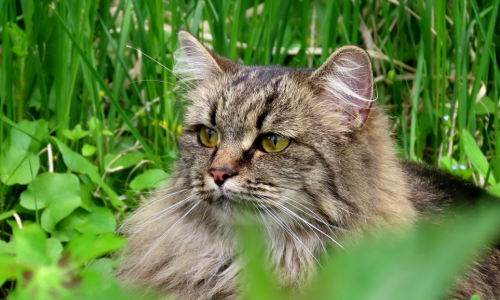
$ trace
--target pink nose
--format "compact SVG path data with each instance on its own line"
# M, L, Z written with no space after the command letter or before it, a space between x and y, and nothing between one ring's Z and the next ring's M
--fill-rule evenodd
M219 186L222 186L227 179L237 174L233 172L229 169L225 169L227 168L223 169L211 169L209 172L214 178L215 183Z

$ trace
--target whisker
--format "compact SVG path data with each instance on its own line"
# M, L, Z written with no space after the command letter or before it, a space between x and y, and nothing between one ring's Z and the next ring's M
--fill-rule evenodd
M291 210L275 201L266 197L264 198L269 201L270 201L276 205L277 206L281 207L300 220L306 224L310 227L314 229L328 238L343 249L345 250L345 248L338 242L330 236L312 224L301 217Z
M264 197L264 199L260 198L263 200L267 200L271 202L277 208L282 212L291 217L292 220L299 226L307 232L309 232L304 227L301 222L300 222L292 215L285 210L284 210L280 207L281 205L271 199ZM323 250L326 250L322 239L320 239L320 238L314 230L310 231L316 236L316 238L320 243ZM309 222L304 223L310 228L313 229L308 223Z
M303 204L293 199L279 193L274 193L289 200L301 206L310 212L312 214L309 214L298 207L290 203L289 204L300 211L319 222L323 223L325 226L329 227L330 231L337 237L335 233L330 229L337 229L343 231L350 232L352 232L348 230L328 223L319 216L319 215Z
M190 196L177 203L166 208L150 216L142 221L146 221L141 224L138 224L132 227L133 228L140 226L140 228L136 229L135 232L128 238L131 238L136 234L138 233L144 228L148 225L163 217L172 210L177 207L185 203L198 194L194 194ZM153 219L151 221L151 218L155 218Z
M200 200L194 204L182 217L178 220L168 229L160 236L146 253L127 274L127 275L137 267L137 266L142 264L149 254L163 239L170 231L171 230L181 221L195 208L196 208L198 204L202 202L202 200Z
M159 198L152 201L144 205L139 209L135 211L135 212L125 219L121 226L115 231L115 234L119 232L123 227L125 225L135 216L139 213L144 210L148 207L166 198L171 196L182 192L188 190L187 188L186 188L164 196L159 197Z
M169 71L177 78L178 78L176 74L171 70L170 69L159 62L151 57L140 50L131 46L128 45L125 47L133 49L150 59L155 62L161 66L165 69Z
M268 230L269 238L272 239L272 236L270 228L262 213L257 207L253 206L253 208L256 213L258 212L263 223L266 228L267 232Z
M287 232L306 250L317 263L321 266L320 262L319 262L315 256L305 245L293 232L284 222L284 221L280 219L277 215L275 215L270 211L273 210L269 208L269 209L259 203L259 207L260 205L274 221Z

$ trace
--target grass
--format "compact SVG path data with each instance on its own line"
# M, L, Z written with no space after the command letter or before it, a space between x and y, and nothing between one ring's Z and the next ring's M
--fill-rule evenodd
M177 139L182 128L183 105L176 92L174 75L170 72L177 43L176 32L181 28L188 29L216 52L245 64L277 64L295 67L318 67L339 46L356 43L369 51L373 59L378 102L391 115L401 157L445 168L500 195L500 148L499 111L500 72L499 66L500 42L499 0L481 1L406 1L348 1L288 1L142 0L91 1L87 0L0 0L1 65L0 70L0 150L0 236L2 241L11 241L16 215L23 224L38 223L62 248L82 234L101 234L114 231L118 219L138 205L140 191L153 186L164 177L177 158ZM74 192L75 204L49 222L42 216L53 204L51 197L43 197L45 191L36 191L31 198L30 188L52 180L46 173L67 173L65 181L76 183ZM12 290L12 282L8 281L0 290L4 297ZM96 224L95 215L102 216Z

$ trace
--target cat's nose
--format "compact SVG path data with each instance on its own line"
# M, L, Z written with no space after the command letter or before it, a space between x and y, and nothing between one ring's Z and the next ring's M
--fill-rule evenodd
M214 178L215 183L219 186L222 186L227 179L231 177L236 175L237 173L232 171L232 170L225 168L223 169L211 169L209 172Z

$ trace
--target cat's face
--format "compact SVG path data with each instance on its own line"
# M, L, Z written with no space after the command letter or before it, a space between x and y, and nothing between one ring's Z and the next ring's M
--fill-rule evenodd
M180 32L180 39L186 58L187 66L195 80L186 96L191 103L187 109L183 133L180 139L181 159L174 177L182 178L184 183L201 199L225 213L233 213L235 207L249 207L257 212L261 209L273 214L273 208L281 208L293 213L298 210L311 213L324 210L317 201L329 199L348 209L347 200L338 196L333 161L342 161L345 149L341 144L352 143L351 134L363 126L368 115L372 96L372 83L371 68L367 55L357 48L346 49L317 70L298 70L281 67L247 67L235 64L206 50L195 38L185 32Z

